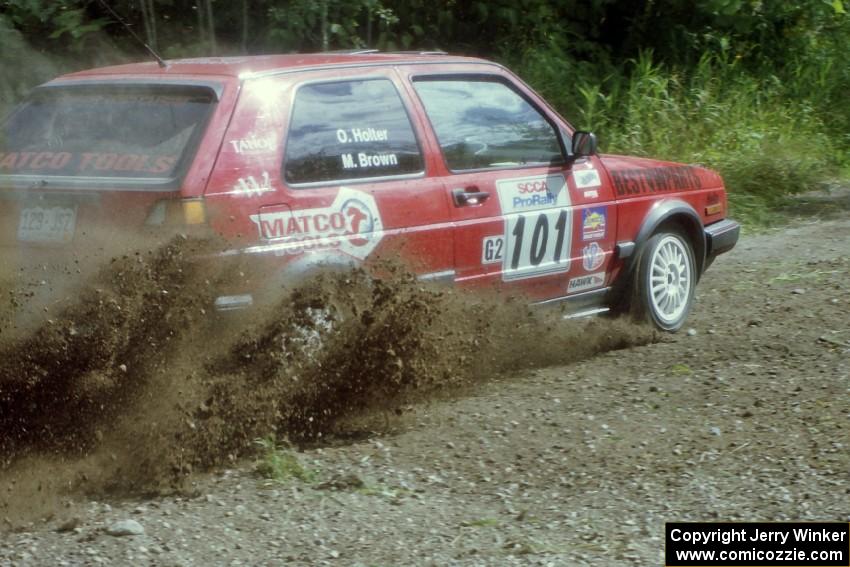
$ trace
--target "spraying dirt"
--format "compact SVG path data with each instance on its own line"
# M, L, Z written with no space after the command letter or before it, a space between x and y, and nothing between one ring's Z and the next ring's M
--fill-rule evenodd
M424 287L400 272L383 284L333 276L280 297L241 320L215 319L204 332L198 319L150 381L82 455L34 451L20 454L0 475L0 563L21 564L269 564L646 565L657 561L663 545L665 520L844 521L848 457L848 285L850 226L844 208L835 220L812 219L760 236L746 236L734 253L719 259L700 284L688 330L647 345L569 361L616 344L620 332L649 340L651 333L605 319L563 324L557 312L531 312L518 301ZM364 390L351 411L322 415L323 399L335 378L330 361L362 362L376 376L374 404ZM302 442L278 455L301 463L302 477L274 480L258 475L251 461L238 459L255 433ZM409 343L381 329L395 323L421 339L418 348L384 360L360 355L383 338L395 349ZM133 537L111 537L109 526L128 519L139 521L146 533ZM109 487L132 487L133 479L142 479L131 499L103 495ZM181 482L184 489L163 496L138 496L158 483L167 490ZM406 309L421 299L432 311L413 320ZM356 298L356 318L343 318L333 305L355 312L346 298ZM300 383L307 376L325 379L313 391ZM303 363L302 373L287 373L285 359ZM426 364L426 374L403 373L418 360ZM298 376L279 397L272 386ZM527 369L560 358L571 364ZM216 462L214 474L186 474L208 466ZM296 399L305 405L300 413L288 401ZM412 379L410 387L394 389L394 384ZM296 317L296 302L310 310ZM258 465L269 464L268 455L257 455ZM445 382L435 370L449 367ZM565 345L560 338L584 336Z
M91 447L92 438L89 431L93 425L117 419L129 400L165 360L171 342L182 329L191 328L210 300L203 287L194 286L193 275L183 260L187 249L197 246L176 242L144 254L139 252L115 259L79 294L77 303L71 304L28 336L4 342L0 351L0 448L9 461L22 447L83 453Z
M186 446L206 448L194 455L200 465L208 468L230 455L241 454L256 437L273 432L300 443L338 432L340 420L377 409L393 412L418 399L497 377L505 371L578 361L598 352L651 341L652 331L622 322L567 323L558 311L545 312L529 308L523 301L494 295L473 295L424 285L402 270L394 270L380 280L372 280L361 271L319 277L294 290L269 312L268 321L241 335L227 353L207 366L204 391L210 393L193 415L197 425L192 429Z
M74 283L74 298L49 311L36 326L19 324L35 296L26 292L36 281L12 289L3 314L4 332L0 334L0 480L16 484L0 500L0 505L26 517L41 514L55 506L64 493L116 491L147 492L178 489L188 474L228 463L255 450L255 439L272 435L303 444L346 433L353 418L368 414L391 414L422 398L453 392L512 370L575 362L602 351L648 342L654 332L620 321L566 322L559 311L532 309L523 300L491 294L470 294L424 284L393 263L381 267L382 278L374 280L363 271L319 275L293 289L283 290L268 304L240 315L208 313L216 282L234 276L230 273L212 273L191 259L214 248L213 243L178 237L164 244L109 259L90 281ZM43 505L33 506L33 495L38 495Z

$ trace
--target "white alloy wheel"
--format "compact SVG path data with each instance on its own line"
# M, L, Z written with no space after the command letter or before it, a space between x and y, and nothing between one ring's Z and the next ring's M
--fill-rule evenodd
M693 250L686 236L676 231L657 233L649 239L639 262L638 281L638 305L635 306L642 315L661 329L667 331L676 331L683 325L691 306L695 287L696 273Z
M692 272L691 262L688 257L689 253L684 244L676 235L666 235L657 245L650 260L651 270L651 299L653 310L660 319L669 324L674 322L681 318L688 306L690 295Z

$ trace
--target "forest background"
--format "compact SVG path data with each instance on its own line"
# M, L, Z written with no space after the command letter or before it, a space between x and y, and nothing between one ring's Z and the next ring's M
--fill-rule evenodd
M388 50L439 50L494 59L513 69L559 109L575 126L597 132L603 151L643 155L711 166L719 170L727 181L734 215L752 225L770 225L791 196L850 176L850 3L842 0L781 1L777 0L498 0L487 2L444 0L106 0L144 40L166 57L303 52L361 48ZM32 87L65 71L148 58L147 53L97 0L0 0L0 113L4 113Z

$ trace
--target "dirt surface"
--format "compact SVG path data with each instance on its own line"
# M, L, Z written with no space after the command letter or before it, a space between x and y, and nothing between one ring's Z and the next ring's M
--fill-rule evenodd
M304 378L323 376L323 383L290 390L306 412L286 414L286 403L270 409L261 403L272 387L292 380L292 361L272 357L264 344L309 343L311 335L295 332L293 326L321 331L327 326L272 319L241 336L219 356L203 358L202 371L181 363L150 375L186 379L205 388L173 393L182 399L178 412L166 412L172 391L159 379L130 406L117 434L94 430L96 451L75 456L63 451L18 453L0 476L6 522L0 533L0 564L308 565L661 565L664 520L850 520L850 292L850 222L841 206L832 219L803 218L790 227L743 239L734 251L715 262L701 283L687 329L671 337L609 319L558 326L556 313L537 315L513 304L495 311L487 302L461 307L433 291L407 286L401 294L359 287L371 316L358 315L327 354L298 354ZM272 427L282 435L306 429L324 416L327 422L302 436L310 448L287 449L245 460L246 444ZM127 450L137 444L157 448L181 485L176 492L141 498L138 485L139 470L160 474L155 455ZM260 415L233 435L234 398ZM87 482L113 458L122 464L111 468L106 483ZM107 487L137 487L133 497L110 496ZM449 314L459 332L448 340L440 323ZM339 399L357 399L351 411L340 411ZM317 375L316 361L338 365ZM113 368L98 359L96 367L113 377ZM122 529L144 533L122 537L108 534ZM392 349L394 357L368 355ZM182 302L170 316L187 313ZM213 465L213 473L192 472ZM160 444L149 444L158 429ZM114 525L132 519L137 525Z

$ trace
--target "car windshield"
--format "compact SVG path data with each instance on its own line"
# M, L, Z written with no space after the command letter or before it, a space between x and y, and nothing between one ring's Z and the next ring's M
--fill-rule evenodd
M0 129L0 176L36 176L40 178L104 178L145 182L173 180L179 175L199 137L213 104L213 93L206 88L166 86L81 86L40 88L12 114Z

